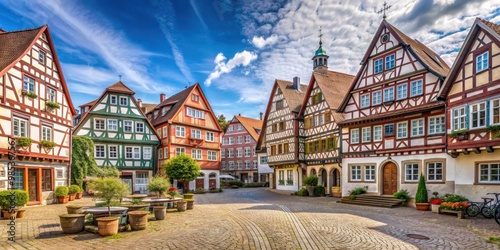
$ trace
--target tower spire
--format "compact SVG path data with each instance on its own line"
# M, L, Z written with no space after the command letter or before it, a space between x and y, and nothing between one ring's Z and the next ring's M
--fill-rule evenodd
M322 30L321 25L319 31L320 35L318 36L320 40L319 41L320 48L322 45L322 38L323 34L322 36Z

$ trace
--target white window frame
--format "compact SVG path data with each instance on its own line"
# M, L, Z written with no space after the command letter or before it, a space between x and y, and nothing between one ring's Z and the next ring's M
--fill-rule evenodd
M489 163L480 163L478 167L478 182L481 183L493 183L497 184L500 183L500 172L500 162L493 162ZM496 169L497 175L497 180L491 180L493 179L492 168ZM483 176L486 176L486 180L483 180Z
M426 178L428 182L442 182L444 178L444 166L443 162L428 162L426 165ZM439 180L438 177L440 174L441 178ZM438 170L440 170L440 173L438 173ZM437 166L440 165L439 167Z
M133 159L141 159L141 152L140 147L133 147Z
M210 142L214 142L214 133L212 132L206 132L206 141Z
M117 131L118 129L118 121L115 119L107 119L107 130L113 131Z
M366 143L371 142L371 127L363 127L362 130L362 143Z
M242 144L243 143L243 139L242 136L238 136L237 139L237 144Z
M135 159L133 158L134 156L133 147L131 146L125 146L125 159Z
M228 151L227 157L229 158L234 157L234 149L233 148L229 148Z
M220 149L221 154L221 158L225 158L225 157L226 153L225 155L226 150L223 148Z
M106 149L105 145L101 144L95 144L94 153L94 157L97 158L101 159L102 158L106 158ZM102 150L97 150L99 149L98 148L103 150L101 151Z
M364 94L360 96L360 106L361 108L365 108L370 106L370 94Z
M394 87L389 87L391 88L386 88L382 91L384 91L384 95L383 98L384 102L387 102L394 101Z
M467 118L466 107L464 106L460 107L454 108L452 110L452 115L453 119L452 124L452 130L455 131L460 130L467 129Z
M201 136L201 133L202 135L201 130L193 129L191 129L191 138L199 139L203 138Z
M229 145L233 145L234 143L234 137L229 137Z
M406 99L408 95L408 93L407 84L405 83L406 84L401 84L397 86L397 100L399 100Z
M382 136L383 138L382 131L382 125L377 125L379 126L374 126L373 129L373 141L382 141Z
M487 119L487 106L485 101L481 102L474 103L469 105L469 129L485 128L487 123L486 119ZM478 122L474 123L474 114L477 113L478 117L477 121ZM484 123L482 126L480 123L481 119ZM477 107L477 108L476 112L474 109ZM482 120L481 118L481 113L482 114ZM481 106L483 106L482 110Z
M395 68L395 54L391 54L391 55L385 57L384 63L385 69L386 70L390 69ZM389 63L389 68L388 66Z
M143 158L144 160L148 160L152 159L152 148L150 147L143 147Z
M119 99L120 106L128 106L128 99L129 98L125 97L120 96Z
M100 118L94 118L94 130L106 130L106 119ZM98 127L98 123L101 124L103 125Z
M108 158L115 159L119 158L118 157L118 146L116 145L108 145ZM113 152L115 156L112 156ZM112 149L113 148L115 149Z
M47 88L47 100L51 102L56 102L56 90L52 88L48 87Z
M418 163L405 163L404 167L405 171L404 174L405 178L405 182L418 182L419 180L419 167L420 167ZM416 174L415 172L416 170ZM408 178L409 177L411 178Z
M39 50L39 56L38 60L40 64L45 65L46 61L46 53L41 50Z
M250 135L246 135L245 138L245 143L250 143Z
M202 160L202 150L200 149L192 149L191 152L191 157L194 159L198 160Z
M476 73L478 73L485 70L489 68L489 51L487 51L481 54L476 57Z
M168 158L169 154L168 147L164 147L163 149L164 153L163 154L164 158Z
M251 152L250 154L250 148L249 147L245 147L244 150L244 156L246 157L250 157Z
M361 171L361 165L357 165L353 166L350 166L350 181L354 181L359 182L362 180L361 177L362 176Z
M496 98L491 100L490 101L490 124L500 124L500 98ZM497 121L495 123L495 116Z
M208 160L211 161L217 161L217 152L215 151L208 150L207 157Z
M185 148L183 147L177 147L176 150L176 156L178 156L182 154L185 154Z
M374 74L377 74L383 72L384 62L383 58L379 58L379 59L374 60Z
M351 129L350 132L350 138L351 144L355 144L359 143L360 136L359 133L359 128L355 128L357 129Z
M416 80L411 82L410 85L411 86L410 93L410 97L418 96L423 94L423 80L419 79L421 80ZM414 91L415 89L415 93Z
M110 95L110 104L115 105L117 104L117 96L115 95Z
M236 153L237 151L236 157L242 157L242 148L237 148Z
M175 136L176 134L176 138L177 137L185 138L185 127L181 126L176 126L175 130L176 128Z
M52 128L47 126L42 126L42 137L41 139L43 140L52 141Z
M364 181L373 182L375 181L375 166L373 165L367 165L365 166L364 167Z
M433 117L429 117L428 120L428 133L431 134L441 134L446 132L445 116L437 116Z
M419 119L411 120L411 135L412 137L423 136L425 133L425 125L424 118Z
M23 82L23 89L28 92L35 92L35 82L34 78L30 77L26 75L24 75Z
M135 125L136 128L135 132L138 133L144 133L144 123L142 122L137 122L135 123L136 127Z
M376 91L372 92L372 106L379 105L382 103L382 91L380 90L378 91Z
M407 138L408 136L408 122L404 121L406 122L401 122L397 123L397 137L398 139L403 138ZM404 127L404 131L403 129L402 127ZM403 125L405 126L402 126Z

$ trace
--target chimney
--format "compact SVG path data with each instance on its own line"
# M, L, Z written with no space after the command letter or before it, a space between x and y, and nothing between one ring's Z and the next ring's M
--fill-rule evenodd
M260 119L261 121L263 118L263 113L261 112L259 113Z
M137 103L139 107L142 107L142 101L139 97L139 99L137 99Z
M166 99L166 95L162 93L161 95L160 93L160 103L164 101Z
M299 90L300 90L299 85L300 87L300 78L298 77L294 77L293 80L293 85L292 85L294 89Z
M0 27L0 35L2 33L6 33L6 31Z
M238 116L241 116L241 113L239 113Z

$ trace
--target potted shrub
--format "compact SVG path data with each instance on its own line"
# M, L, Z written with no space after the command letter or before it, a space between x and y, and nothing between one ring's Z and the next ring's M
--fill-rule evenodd
M98 231L99 235L104 236L109 236L117 234L118 230L118 226L120 217L112 217L110 207L113 202L118 202L129 193L129 186L120 179L116 177L106 177L104 178L100 178L93 180L88 183L91 189L95 191L94 197L103 201L105 205L108 209L108 217L97 218L98 224Z
M24 216L25 209L21 208L28 203L29 197L27 191L21 190L5 190L0 192L0 207L1 207L4 219L8 219L12 217L19 218L23 218ZM16 206L12 208L11 200L11 196L13 192L16 197L14 205Z
M59 215L60 219L60 224L62 229L64 233L69 234L73 234L82 232L84 227L85 218L86 214L61 214L63 215Z
M132 211L127 213L130 226L132 230L142 230L146 229L147 225L149 212L148 211L140 210L135 210L137 211Z
M177 202L177 210L180 212L184 212L187 208L187 201L183 199L178 201Z
M16 218L23 218L26 210L23 207L27 204L29 200L29 196L27 191L23 190L15 190L16 196L16 209L17 211Z
M70 185L68 193L69 195L69 201L73 201L76 197L76 195L80 190L79 186L75 185Z
M81 199L83 195L83 190L80 186L76 185L79 189L77 193L76 194L75 199Z
M400 190L396 192L393 195L395 198L403 200L402 201L402 206L405 206L407 202L411 199L407 190Z
M350 200L355 200L357 195L363 194L367 193L368 186L364 186L366 187L355 188L354 190L350 191L349 192L350 195L349 196Z
M313 174L311 175L310 175L303 180L303 184L306 185L307 190L309 194L309 196L316 196L314 192L314 187L317 186L318 182L318 176Z
M154 206L153 208L154 212L155 220L164 220L166 215L166 207L164 206Z
M170 183L167 179L166 179L162 177L158 176L154 176L150 181L147 187L150 192L155 192L157 196L157 198L160 198L168 189L169 191Z
M419 182L417 187L417 191L415 197L415 201L416 209L419 210L424 211L428 211L429 209L428 197L428 193L426 187L425 179L423 175L420 175Z
M194 206L194 199L185 199L187 203L187 207L185 207L189 210L192 210Z
M69 198L68 194L69 192L69 191L68 187L64 186L57 186L55 190L54 195L57 197L58 203L64 204L68 202Z

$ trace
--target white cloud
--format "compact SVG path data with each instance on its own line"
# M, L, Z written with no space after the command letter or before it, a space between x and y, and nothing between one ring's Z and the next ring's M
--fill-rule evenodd
M253 45L258 48L261 49L268 45L272 45L276 43L278 40L278 36L274 34L267 38L256 36L253 37L251 42L252 42Z
M226 62L226 57L221 53L218 54L214 60L214 62L216 65L214 70L208 77L204 82L207 86L211 85L213 80L219 78L223 74L231 72L235 67L243 66L247 66L254 60L258 57L255 53L244 50L244 51L236 53L233 58Z

